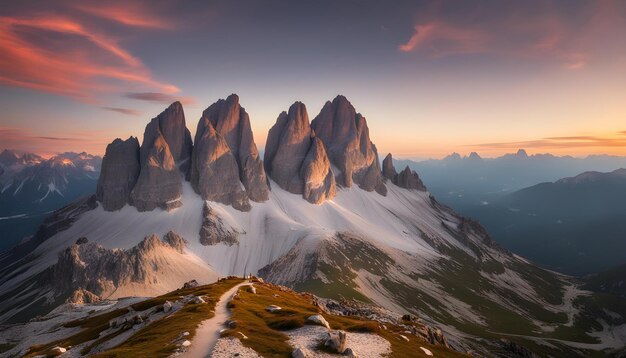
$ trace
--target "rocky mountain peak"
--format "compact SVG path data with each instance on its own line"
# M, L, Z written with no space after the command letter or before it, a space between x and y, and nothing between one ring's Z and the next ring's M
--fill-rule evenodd
M426 191L426 188L416 172L412 170L407 166L398 174L393 164L393 159L390 152L383 161L383 175L385 179L390 180L394 184L402 188L413 190Z
M141 167L140 174L134 187L131 193L131 203L140 211L151 211L158 207L168 210L178 207L183 204L179 201L182 195L182 178L166 140L158 130L154 139L150 145L145 147L142 144L142 151L143 157L141 161ZM144 144L147 142L144 137Z
M248 114L239 102L239 98L236 94L232 94L225 99L221 99L210 106L203 112L202 118L208 120L216 131L223 137L236 160L239 173L239 179L245 188L250 199L259 202L266 201L269 197L269 189L265 172L263 165L259 156L258 150L255 144Z
M407 165L404 170L399 173L397 177L397 185L403 188L421 191L426 191L426 188L416 172L411 170Z
M382 171L383 177L395 184L397 179L397 175L398 175L395 168L393 164L393 160L391 152L390 154L389 152L385 158L384 158L383 162Z
M136 137L131 136L126 140L116 139L107 146L103 160L101 171L97 186L96 195L105 210L110 211L119 210L130 201L130 194L136 183L140 172L140 165L139 156L140 150L139 143Z
M248 200L248 196L240 180L238 164L225 139L213 126L209 118L203 116L198 123L190 173L190 180L194 189L203 199L220 202L227 205L231 205L239 210L247 211L251 208Z
M386 189L383 182L382 173L378 161L378 155L375 145L370 141L369 132L366 120L344 96L339 95L331 102L327 102L319 113L311 123L311 127L324 144L331 162L340 171L336 175L338 184L347 187L351 187L353 182L357 183L362 189L369 191L375 190L381 194L386 196Z
M156 138L161 135L167 144L175 162L179 164L184 163L191 157L192 146L191 135L186 126L185 118L183 108L181 103L177 101L173 103L166 109L151 121L146 127L141 148L141 164L144 164L147 154Z
M311 135L312 133L307 112L306 107L302 102L296 102L290 106L288 112L282 112L277 119L276 123L272 127L269 132L265 148L264 160L266 170L271 178L282 188L290 192L297 194L302 194L304 190L304 183L300 173L301 166L308 152L311 145Z

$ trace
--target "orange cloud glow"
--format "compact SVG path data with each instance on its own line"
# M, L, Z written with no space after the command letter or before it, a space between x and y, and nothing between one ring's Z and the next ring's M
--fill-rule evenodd
M408 42L397 47L402 52L410 52L426 46L434 56L444 56L454 54L473 53L485 51L488 40L487 34L479 30L458 27L440 22L432 22L424 24L419 24L415 26L415 31Z
M0 17L0 82L6 85L24 87L36 90L92 101L94 93L105 91L110 92L133 86L152 89L167 93L174 93L180 91L176 86L155 80L145 65L138 59L120 45L116 39L89 29L77 21L69 18L50 16L25 18L7 17ZM60 36L63 41L51 48L33 39L33 34L41 37ZM117 85L110 82L111 79L118 81Z

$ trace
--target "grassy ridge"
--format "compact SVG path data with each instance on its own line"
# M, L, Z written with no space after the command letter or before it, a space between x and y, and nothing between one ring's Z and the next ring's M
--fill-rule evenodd
M284 291L273 285L256 283L256 294L251 293L249 289L242 288L231 303L232 317L239 325L235 328L226 330L222 335L240 338L242 344L254 350L264 357L289 357L293 349L288 343L288 337L281 331L302 327L305 323L307 317L316 314L321 314L321 310L313 303L313 297L309 294L290 291ZM372 333L379 335L390 342L392 351L390 357L417 357L423 355L420 347L424 347L432 351L435 356L442 357L464 357L465 355L441 346L431 345L416 336L411 336L408 343L398 335L403 334L404 328L388 324L384 330L378 322L364 319L358 317L338 316L323 314L333 329L341 329L349 332ZM276 305L283 308L279 312L271 313L264 309L270 305ZM240 332L247 336L247 339L241 339Z
M213 284L186 289L181 289L131 305L132 309L138 312L162 305L166 301L176 301L182 296L192 294L198 296L203 296L207 304L187 304L180 310L163 319L151 323L141 329L122 344L108 351L93 356L96 357L168 357L176 348L173 342L181 332L186 331L191 332L187 339L192 338L199 323L213 316L213 311L220 296L243 280L239 279L227 279ZM45 355L55 346L66 347L75 346L89 342L81 351L81 354L88 354L93 347L123 333L122 329L105 337L100 337L101 332L109 328L109 321L127 313L129 309L123 308L95 316L69 322L63 326L67 328L78 327L83 328L79 332L69 337L44 344L31 347L25 356Z

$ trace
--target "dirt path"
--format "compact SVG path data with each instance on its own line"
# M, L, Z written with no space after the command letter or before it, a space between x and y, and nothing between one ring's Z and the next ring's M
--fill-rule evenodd
M221 296L215 307L215 315L211 318L204 321L199 326L188 350L183 354L180 357L192 358L209 357L217 341L220 337L220 332L224 327L224 323L229 319L230 315L227 305L240 287L252 285L250 283L244 282L235 286Z

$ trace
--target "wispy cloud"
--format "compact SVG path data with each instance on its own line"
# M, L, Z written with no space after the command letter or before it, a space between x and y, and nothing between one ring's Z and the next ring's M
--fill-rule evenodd
M626 147L626 138L611 136L586 136L571 136L549 137L535 140L504 142L496 142L465 145L468 147L491 149L507 149L530 148L543 148L547 149L554 148L604 148ZM617 133L622 136L626 134L626 131Z
M477 5L463 17L451 15L443 11L428 11L421 14L408 39L397 46L398 52L426 54L432 57L459 56L470 54L550 61L567 70L581 70L588 66L601 46L616 47L615 41L608 40L626 31L626 18L619 16L620 10L616 9L615 1L607 0L576 7L576 16L564 12L556 4L549 2L542 3L538 6L527 6L524 2L512 3L498 7L496 13L490 8ZM446 2L438 2L439 7L445 7Z
M102 107L102 109L109 111L115 112L127 115L138 116L144 113L138 110L126 108L108 107Z
M116 37L95 29L90 22L70 14L61 16L53 13L22 17L16 16L0 16L0 84L20 87L67 96L89 102L96 102L96 94L114 92L130 88L153 90L169 94L179 92L178 88L171 84L157 80L141 60L124 47ZM145 17L146 11L132 12L117 6L109 16L116 18L118 23L129 26L156 27L157 20ZM83 7L83 11L88 11L98 16L105 16L105 8L92 8Z
M139 92L135 93L126 93L125 97L132 99L153 102L164 103L168 104L179 100L182 104L194 104L195 100L190 97L179 97L164 93L152 92Z
M402 52L410 52L426 47L431 54L436 57L457 54L464 54L481 52L486 51L489 37L486 33L480 30L459 27L441 22L437 21L433 21L425 24L417 24L414 29L414 33L406 43L398 46L398 50Z

